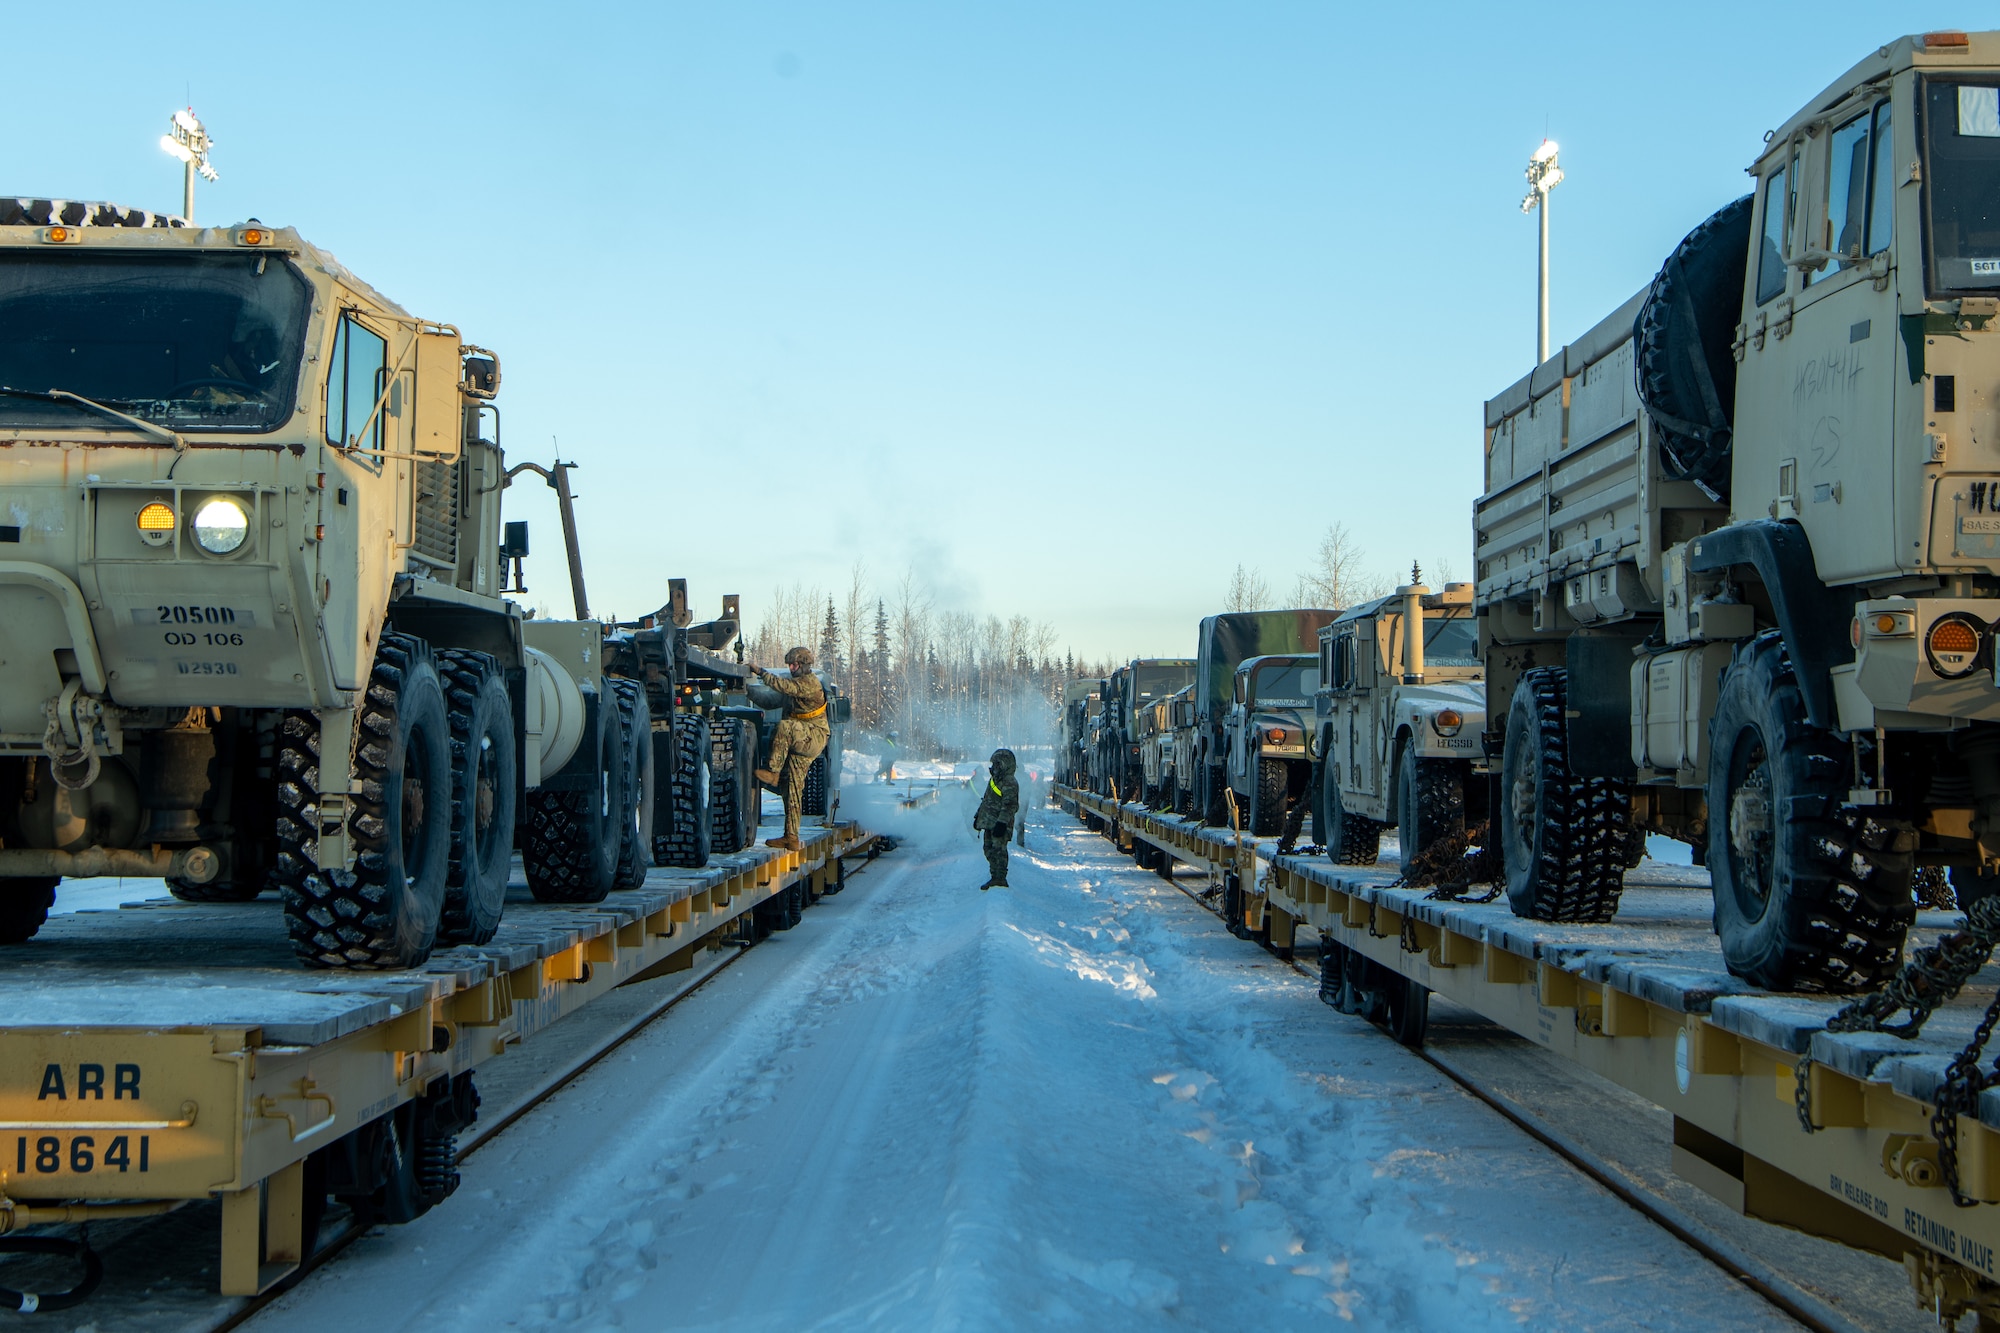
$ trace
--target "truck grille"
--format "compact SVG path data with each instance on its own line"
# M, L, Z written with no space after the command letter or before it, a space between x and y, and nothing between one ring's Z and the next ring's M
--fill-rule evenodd
M443 566L456 567L457 559L460 470L458 463L425 460L417 462L415 476L416 491L414 549L419 554Z

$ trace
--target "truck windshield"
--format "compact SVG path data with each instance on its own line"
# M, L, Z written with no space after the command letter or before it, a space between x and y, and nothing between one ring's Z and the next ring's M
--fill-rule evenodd
M1470 617L1430 618L1426 623L1424 656L1427 665L1452 666L1479 666L1476 624Z
M1287 702L1302 705L1309 701L1303 677L1311 664L1307 662L1266 665L1255 670L1251 685L1251 697L1256 703L1278 703Z
M261 254L100 253L53 248L0 253L0 385L29 390L63 389L176 430L270 431L290 418L310 301L308 286L287 261ZM73 402L0 397L0 427L27 428L102 422L102 417Z
M1193 662L1183 662L1143 664L1136 668L1134 682L1134 695L1137 700L1160 699L1177 691L1189 683L1193 675Z
M2000 288L2000 85L1927 81L1924 102L1925 160L1923 171L1930 288L1933 295Z

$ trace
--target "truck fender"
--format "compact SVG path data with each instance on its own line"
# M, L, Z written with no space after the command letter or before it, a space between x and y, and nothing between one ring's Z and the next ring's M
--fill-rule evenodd
M1722 572L1736 566L1750 566L1769 594L1779 630L1802 691L1809 722L1828 731L1839 729L1829 670L1854 660L1847 629L1853 616L1854 596L1829 588L1819 579L1808 536L1796 521L1759 519L1728 525L1693 540L1688 567L1699 572Z

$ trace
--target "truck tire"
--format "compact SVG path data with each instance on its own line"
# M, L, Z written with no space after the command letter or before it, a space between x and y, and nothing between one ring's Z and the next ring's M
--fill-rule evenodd
M747 738L744 718L729 716L712 718L710 733L710 782L711 850L727 855L753 846L762 802L754 775L754 746Z
M676 712L672 718L670 753L663 755L656 749L656 764L666 762L669 774L664 825L656 828L653 853L658 864L683 868L701 868L707 866L711 851L710 784L708 722L702 715Z
M1638 391L1662 446L1662 459L1670 478L1699 481L1721 496L1728 493L1731 469L1732 424L1737 365L1731 344L1743 301L1753 196L1747 195L1717 211L1680 242L1663 267L1634 325Z
M58 876L0 877L0 945L19 944L31 939L45 923L54 901Z
M652 831L655 807L655 788L652 758L652 734L650 712L640 682L626 679L613 679L607 682L617 707L621 735L626 802L619 816L619 854L613 887L625 890L642 887L652 862Z
M825 816L828 812L828 800L829 788L827 754L823 752L813 760L807 772L801 806L802 814L812 816Z
M1503 763L1501 836L1508 898L1515 916L1555 922L1607 922L1617 913L1631 826L1628 784L1618 779L1577 777L1567 764L1566 671L1546 666L1523 674L1509 706Z
M355 797L347 828L356 853L354 870L322 870L300 861L297 828L310 830L317 817L317 727L308 750L294 733L280 738L280 840L294 849L279 860L287 928L295 952L306 966L397 970L417 966L429 956L437 937L444 905L452 822L451 731L443 686L429 645L409 635L384 630L356 720L354 774L361 794ZM310 776L298 766L301 755L310 757Z
M1276 836L1283 830L1289 777L1287 764L1284 760L1259 758L1257 762L1256 785L1251 795L1249 822L1253 836Z
M521 839L522 857L530 891L539 902L588 903L601 902L615 885L622 842L621 817L628 808L626 746L613 692L607 691L601 698L594 770L598 779L592 790L526 793L526 814Z
M1410 871L1426 849L1445 843L1463 844L1465 834L1463 769L1456 760L1418 759L1413 744L1403 748L1398 785L1398 823L1401 869Z
M485 944L496 933L502 914L511 865L519 783L512 704L499 663L489 653L446 648L435 655L445 689L451 732L452 760L452 821L444 906L439 937L446 944Z
M1766 989L1841 992L1885 985L1897 968L1904 938L1914 918L1914 857L1894 832L1842 807L1852 760L1845 745L1807 723L1803 696L1779 636L1771 631L1740 648L1724 675L1710 729L1708 863L1713 883L1716 928L1730 972Z
M1320 787L1321 821L1324 835L1321 841L1330 860L1339 865L1374 866L1380 855L1379 842L1385 823L1347 811L1341 799L1337 781L1327 781L1323 772Z

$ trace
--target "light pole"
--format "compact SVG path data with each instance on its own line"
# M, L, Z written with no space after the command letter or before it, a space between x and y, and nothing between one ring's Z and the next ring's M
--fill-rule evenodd
M1538 318L1537 331L1538 365L1549 358L1549 252L1548 193L1564 179L1557 159L1558 145L1546 138L1533 154L1525 174L1531 188L1521 204L1523 213L1539 211Z
M195 174L212 183L219 177L207 158L215 143L189 107L172 113L169 133L160 139L162 149L184 163L184 198L183 217L191 226L194 219Z

